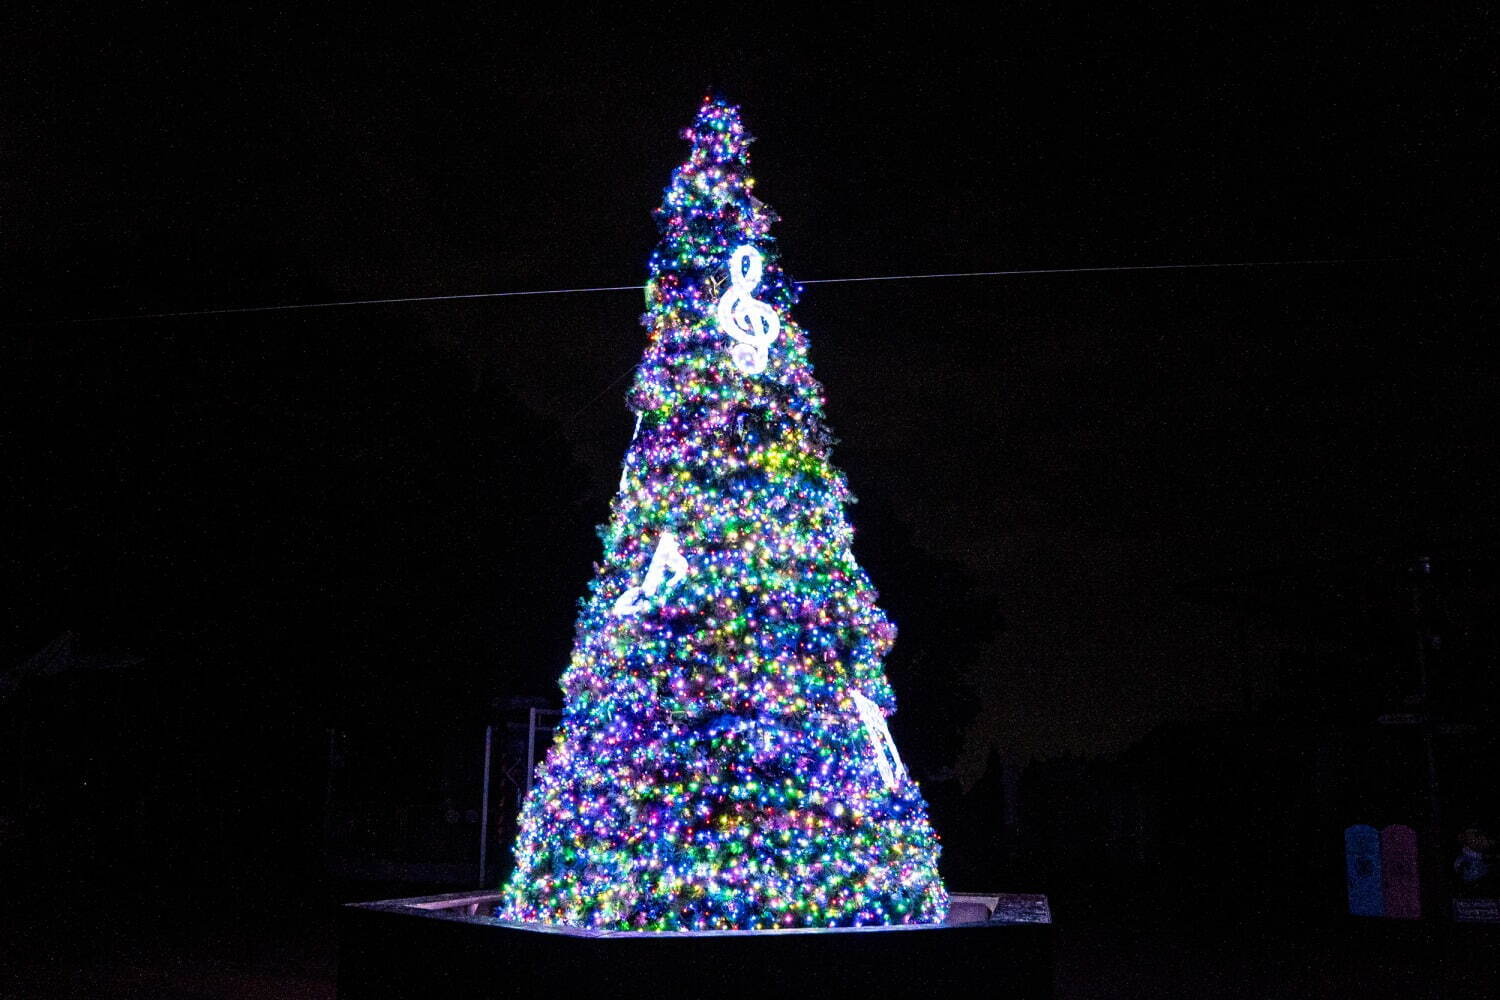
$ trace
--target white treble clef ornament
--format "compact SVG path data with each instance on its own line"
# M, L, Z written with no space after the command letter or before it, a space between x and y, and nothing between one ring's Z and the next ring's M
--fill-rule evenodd
M717 305L717 318L720 329L737 342L730 352L731 359L744 374L753 375L765 371L768 360L768 348L780 333L780 321L773 307L752 297L763 273L763 257L752 245L742 245L731 253L728 268L731 287L720 299Z

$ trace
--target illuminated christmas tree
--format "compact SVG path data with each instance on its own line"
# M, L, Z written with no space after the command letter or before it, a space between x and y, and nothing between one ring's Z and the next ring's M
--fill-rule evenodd
M780 270L769 229L776 216L753 196L745 132L735 107L707 99L690 129L691 155L675 172L656 216L663 238L648 262L646 350L628 399L637 421L608 524L600 530L605 550L581 609L572 659L563 677L564 717L522 811L514 867L497 914L505 919L607 929L689 930L877 925L941 921L948 902L936 866L939 849L917 785L906 772L884 721L895 704L882 664L896 634L851 550L847 481L832 465L821 388L812 375L806 335L788 315L797 291Z

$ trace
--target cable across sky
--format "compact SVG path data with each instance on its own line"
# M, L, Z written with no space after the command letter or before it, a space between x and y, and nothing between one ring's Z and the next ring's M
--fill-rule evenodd
M643 284L625 285L353 299L320 302L258 305L33 321L24 325L62 325L161 319L170 319L369 306L631 291L642 291ZM1380 263L1415 259L1410 257L1309 259L1034 268L960 272L923 273L797 280L796 285L833 284L938 279L1124 272L1359 264Z

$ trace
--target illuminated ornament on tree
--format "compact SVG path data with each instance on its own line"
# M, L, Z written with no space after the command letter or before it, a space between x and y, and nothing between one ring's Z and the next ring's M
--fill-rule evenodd
M852 696L875 756L876 765L887 788L894 790L907 775L906 770L897 752L885 718L878 705L858 691L853 691Z
M689 571L689 564L681 552L675 535L670 530L662 533L655 550L642 585L629 587L614 604L613 611L616 616L633 615L646 608L650 599L662 592L663 599Z
M932 923L942 920L948 901L937 869L938 847L917 782L908 777L885 724L896 703L882 665L896 635L851 547L847 482L830 460L822 392L808 360L808 336L790 316L797 290L779 268L769 208L753 197L746 134L735 107L707 100L690 130L691 155L674 173L656 217L662 236L648 263L645 351L627 400L637 420L587 596L581 603L572 655L562 679L564 715L521 811L513 872L502 889L500 919L613 930L762 929Z
M627 487L628 463L622 467L619 483L619 488L620 492L624 492ZM633 444L639 434L642 418L642 414L637 414L631 441Z
M730 351L731 358L743 373L751 375L763 373L767 366L768 349L780 332L780 321L772 307L754 298L753 294L762 277L763 261L761 254L752 246L744 245L736 249L731 256L728 269L731 287L719 300L716 312L719 328L738 342Z

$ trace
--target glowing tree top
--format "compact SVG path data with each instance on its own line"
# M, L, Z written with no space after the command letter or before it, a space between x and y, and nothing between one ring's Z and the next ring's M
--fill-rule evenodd
M707 98L686 137L693 145L655 214L662 234L646 286L648 344L628 400L637 422L588 596L582 601L572 659L563 677L564 718L523 808L512 873L498 915L508 919L597 928L671 930L844 926L940 921L947 903L936 865L938 849L919 790L902 765L885 723L895 704L882 664L896 634L851 550L847 483L830 462L822 395L808 360L806 335L788 315L797 295L777 264L769 229L776 216L752 195L745 131L735 107Z

